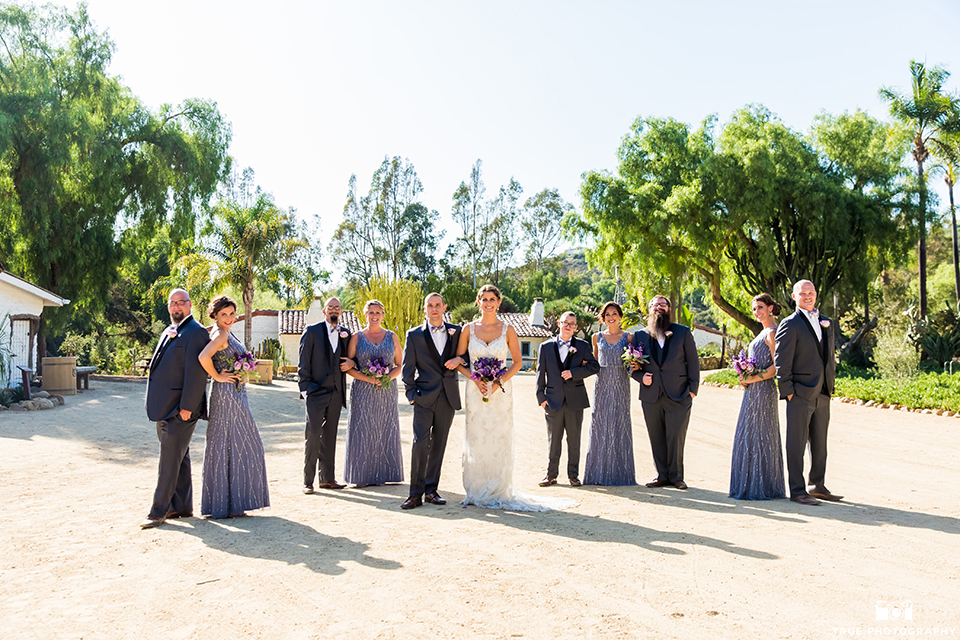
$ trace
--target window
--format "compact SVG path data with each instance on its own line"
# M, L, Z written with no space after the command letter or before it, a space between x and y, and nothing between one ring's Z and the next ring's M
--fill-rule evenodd
M521 343L521 352L523 357L530 357L530 341L525 341Z

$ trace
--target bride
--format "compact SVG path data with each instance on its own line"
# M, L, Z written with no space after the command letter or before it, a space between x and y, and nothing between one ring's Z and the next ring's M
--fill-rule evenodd
M541 498L516 492L513 487L514 450L513 445L513 408L512 385L508 382L521 368L522 360L519 342L515 329L495 317L502 297L497 287L487 284L480 288L477 298L481 319L468 324L461 334L458 346L458 355L470 354L471 368L459 367L460 373L470 378L474 363L478 358L493 357L505 363L509 357L513 364L498 382L488 383L471 379L466 386L465 411L466 425L464 439L463 468L463 483L466 494L463 504L472 504L480 507L530 511L541 511L576 506L576 501L558 498Z

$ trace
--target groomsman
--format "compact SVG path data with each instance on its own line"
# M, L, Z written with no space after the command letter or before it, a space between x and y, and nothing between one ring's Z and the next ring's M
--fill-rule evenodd
M199 354L209 341L209 334L191 315L192 307L188 292L182 289L174 289L168 296L168 309L172 323L161 337L150 363L145 403L148 418L156 423L160 447L158 480L151 509L139 526L144 529L160 526L167 519L193 516L192 489L192 477L189 447L198 418L206 418L206 389L207 375L199 361Z
M839 501L843 497L831 493L824 485L827 450L827 434L830 416L830 399L834 389L836 363L834 354L835 336L832 323L829 318L820 314L815 307L817 293L814 284L808 280L801 280L794 285L792 297L796 302L797 310L781 322L776 333L775 361L780 398L787 400L786 417L787 422L785 447L791 500L806 505L818 505L820 500ZM809 485L814 488L808 494L803 474L803 458L808 441L810 446L811 458Z
M457 368L466 364L465 358L455 356L462 328L458 325L445 323L443 317L447 307L440 293L430 293L424 300L426 323L407 331L401 373L407 401L414 406L413 429L409 496L400 506L406 510L422 506L424 501L438 506L447 503L437 492L448 433L456 411L461 408Z
M549 453L546 477L538 484L543 487L557 484L563 435L566 433L568 453L567 477L571 486L580 486L579 471L579 457L583 410L590 406L584 381L586 377L599 373L600 366L587 342L573 337L577 329L576 315L568 310L560 318L560 330L558 338L541 343L538 356L536 393L538 401L545 412L548 436Z
M699 388L699 361L692 331L687 327L670 321L671 304L665 296L657 295L649 301L647 327L635 332L633 344L641 346L645 355L649 356L649 362L642 365L634 364L632 377L640 383L640 399L658 477L645 485L652 488L670 485L683 490L688 489L684 479L683 453L693 400Z
M354 362L346 357L350 331L337 323L341 314L341 303L335 296L327 299L322 310L326 320L306 327L301 339L298 370L300 393L306 405L305 447L303 493L312 495L319 465L319 488L342 489L345 485L335 482L334 466L337 432L341 411L346 405L346 371L354 367Z

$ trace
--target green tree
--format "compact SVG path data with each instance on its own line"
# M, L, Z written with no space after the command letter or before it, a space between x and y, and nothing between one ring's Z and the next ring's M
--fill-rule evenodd
M482 177L482 162L479 158L471 169L469 182L461 182L453 194L452 216L462 232L457 241L463 245L472 265L472 285L476 290L478 267L486 252L488 238L486 231L490 221L490 209L483 199L486 189Z
M357 290L354 305L354 311L358 319L363 319L363 306L369 299L375 299L384 303L385 311L383 327L395 332L403 347L408 329L424 322L423 304L425 295L418 282L407 280L391 281L386 278L378 277L370 280L368 285Z
M107 304L109 288L116 282L123 253L118 244L118 230L126 228L150 237L161 227L166 228L174 245L194 237L198 214L229 169L230 128L211 101L187 100L177 106L165 105L152 113L107 70L114 46L105 33L97 31L82 3L74 12L50 4L40 8L9 3L0 6L0 206L5 221L0 227L0 246L9 261L9 266L34 282L74 301L70 308L53 314L54 322L63 323L68 314L101 312Z
M524 202L524 216L521 223L527 245L526 256L528 261L534 262L536 270L541 270L544 259L553 256L563 240L561 224L565 216L572 214L574 206L564 201L557 189L544 189Z
M518 215L517 204L522 193L522 186L511 177L509 184L505 186L501 186L497 198L490 203L491 215L491 220L485 231L489 239L490 253L492 270L491 277L492 283L499 286L502 272L511 265L516 249L519 245L515 228Z
M919 310L921 317L926 316L928 305L927 300L926 241L928 217L927 204L928 193L924 173L924 163L929 155L928 146L932 140L948 132L957 125L958 100L943 90L943 85L950 74L944 68L936 66L928 68L925 63L910 61L911 91L909 95L887 87L879 89L880 97L890 103L890 113L896 119L909 125L914 133L913 159L916 163L919 192L919 208L917 217L918 239Z

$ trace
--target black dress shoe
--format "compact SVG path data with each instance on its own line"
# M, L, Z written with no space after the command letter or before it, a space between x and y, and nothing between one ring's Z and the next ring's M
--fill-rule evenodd
M539 484L540 487L545 487L554 485L558 484L556 478L545 477Z
M171 510L166 514L165 519L189 518L193 516L193 512L178 512Z
M810 495L821 500L835 502L842 501L843 496L832 494L829 490L825 489L816 489L812 491L809 491L809 496Z
M148 515L139 525L141 529L146 529L158 527L165 522L165 517L153 517Z
M311 485L304 485L302 489L302 491L305 495L309 495L314 493L314 487Z
M423 500L425 502L436 505L444 505L447 501L441 497L436 492L432 492L424 495Z
M422 506L423 502L422 498L419 496L409 496L401 505L401 509L407 510Z
M574 487L578 487L582 486L582 484L578 477L572 477L568 479L569 481L570 486Z
M326 483L319 483L318 486L319 488L330 489L342 489L347 485L334 482L330 482Z
M664 480L657 479L653 481L646 483L645 487L652 488L657 488L667 486L672 484Z
M677 489L681 490L685 490L689 487L687 485L684 481L680 480L672 484Z
M815 506L820 504L820 501L808 494L802 494L795 496L791 497L790 500L798 503L811 506Z

